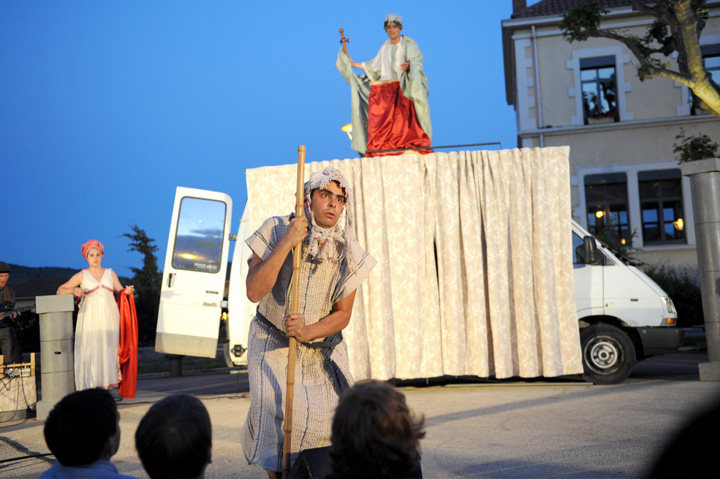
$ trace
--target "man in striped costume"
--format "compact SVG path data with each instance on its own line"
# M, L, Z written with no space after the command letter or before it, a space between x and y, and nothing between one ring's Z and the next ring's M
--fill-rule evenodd
M352 384L346 345L340 333L349 323L357 288L377 261L359 246L353 235L351 214L352 210L350 185L339 170L329 167L319 173L313 173L305 184L305 215L301 217L286 216L269 218L246 242L253 252L246 281L248 299L258 303L257 313L251 324L249 335L248 367L251 396L251 405L241 436L243 451L248 462L260 464L267 472L269 477L276 477L282 469L283 445L283 410L288 352L288 337L293 336L297 341L292 437L292 461L300 450L329 446L333 413L340 394ZM292 268L292 247L303 242L298 314L288 314Z

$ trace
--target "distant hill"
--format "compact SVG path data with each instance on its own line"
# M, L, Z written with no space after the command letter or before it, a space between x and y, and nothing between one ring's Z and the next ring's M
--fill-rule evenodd
M18 265L10 264L10 278L8 282L8 286L15 290L17 298L25 298L43 295L54 295L59 287L79 271L75 268L51 267L29 267ZM128 278L120 277L120 281L125 285L129 282Z
M36 278L51 277L64 277L68 279L79 270L74 268L52 267L29 267L18 265L10 264L10 283L21 282L26 282Z

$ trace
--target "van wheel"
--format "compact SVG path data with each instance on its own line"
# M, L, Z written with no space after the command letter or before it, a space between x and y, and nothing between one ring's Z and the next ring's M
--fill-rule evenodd
M599 323L587 327L582 330L580 335L583 358L583 365L586 378L596 384L615 384L620 383L628 377L636 360L635 349L631 340L621 329L607 324Z

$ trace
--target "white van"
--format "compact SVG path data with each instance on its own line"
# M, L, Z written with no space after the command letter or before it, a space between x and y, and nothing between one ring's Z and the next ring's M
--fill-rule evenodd
M652 279L626 259L618 257L573 220L573 246L574 288L579 324L585 376L597 384L609 384L621 382L629 375L635 362L651 356L676 350L683 344L684 331L677 327L677 312L671 299Z
M683 342L683 331L676 327L677 315L672 301L659 286L635 266L617 257L579 225L572 222L575 293L585 376L597 385L622 382L630 373L635 362L656 354L676 350ZM165 263L156 342L156 351L171 354L216 357L228 263L232 202L229 196L223 193L177 187L176 195ZM246 365L247 332L256 307L245 295L245 279L250 251L243 242L252 233L241 219L230 272L227 299L227 342L224 346L228 366Z

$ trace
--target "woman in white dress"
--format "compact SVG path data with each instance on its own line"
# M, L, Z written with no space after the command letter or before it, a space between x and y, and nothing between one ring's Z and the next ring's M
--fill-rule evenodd
M67 282L58 288L57 294L73 294L81 299L75 336L75 346L74 350L76 391L97 387L107 388L117 388L120 380L118 355L119 337L119 312L114 293L122 291L125 295L134 292L134 286L123 288L115 272L101 266L104 250L103 244L96 240L90 240L81 247L82 256L88 261L88 268L77 273Z

